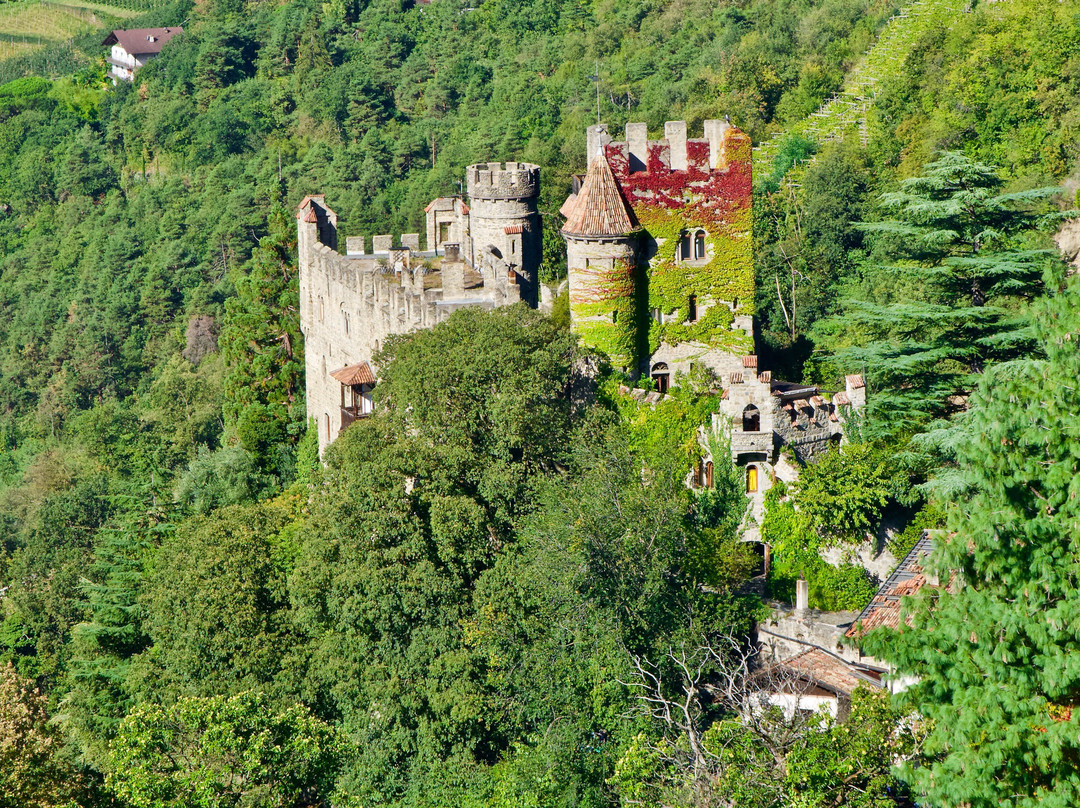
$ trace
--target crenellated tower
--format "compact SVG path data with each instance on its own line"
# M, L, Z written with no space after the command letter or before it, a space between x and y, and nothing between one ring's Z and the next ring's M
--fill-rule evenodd
M539 274L542 252L542 238L537 203L540 186L540 167L534 164L511 162L503 163L492 162L470 165L466 171L473 266L485 266L496 260L509 266L514 276L511 280L521 286L521 299L535 307L538 299Z
M612 141L605 124L589 127L587 138L588 173L562 208L568 222L562 231L568 246L572 324L586 342L608 352L620 364L631 345L636 346L629 370L649 373L664 390L672 374L702 366L720 374L741 371L741 355L753 353L752 325L754 286L752 239L751 143L746 135L726 121L710 120L704 122L703 138L688 138L685 122L667 122L662 139L650 140L645 123L627 123L624 141ZM590 263L596 261L597 271L607 272L604 262L623 263L632 252L635 271L620 285L613 276L599 280ZM618 219L613 229L634 228L630 233L583 234L590 222L597 226L602 216ZM602 329L599 302L609 310L610 326ZM633 323L619 325L625 311L633 312Z

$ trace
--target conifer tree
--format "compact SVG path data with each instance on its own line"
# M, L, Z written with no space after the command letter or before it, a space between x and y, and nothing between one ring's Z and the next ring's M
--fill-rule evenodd
M1022 308L1042 290L1042 275L1049 253L1030 248L1026 241L1040 220L1032 205L1056 192L1054 187L1003 194L1003 181L995 169L950 151L926 166L922 175L905 180L898 191L882 195L881 206L894 218L863 226L876 240L876 253L892 263L869 270L861 300L848 302L843 319L863 333L862 346L840 352L840 363L867 372L876 389L870 403L880 425L905 425L958 408L987 364L1016 357L1032 344Z
M897 631L872 630L864 640L864 650L895 665L901 675L918 677L918 682L901 696L902 703L928 719L933 729L925 746L929 760L908 774L928 798L924 804L973 808L996 806L1055 808L1080 804L1080 582L1077 543L1080 532L1080 387L1080 278L1073 277L1065 291L1037 304L1034 332L1046 357L1021 359L987 368L973 401L966 438L957 450L959 469L969 493L952 504L948 533L939 538L934 561L943 583L953 579L947 591L929 590L905 607L908 618Z

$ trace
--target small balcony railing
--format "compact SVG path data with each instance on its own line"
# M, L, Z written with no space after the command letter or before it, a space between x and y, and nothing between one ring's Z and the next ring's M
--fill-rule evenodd
M359 408L343 407L341 410L341 429L343 430L356 421L369 417L372 413L360 411Z

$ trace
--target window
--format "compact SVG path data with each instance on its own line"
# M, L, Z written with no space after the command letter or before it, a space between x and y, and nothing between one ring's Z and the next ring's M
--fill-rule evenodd
M714 487L714 479L713 462L708 460L705 465L705 487L711 489Z
M329 413L324 413L324 424L326 441L328 442L332 441L330 416Z
M451 235L451 222L439 222L439 235L438 239L440 244L450 241Z
M677 256L679 261L703 261L707 260L706 241L706 234L704 230L697 229L685 231L681 234Z
M658 324L663 324L663 318L662 313L660 308L652 308L652 319Z
M618 310L613 310L612 313L611 317L612 319L612 323L618 323L618 314L619 314Z
M687 320L692 323L697 321L698 317L697 310L697 300L696 295L692 294L688 298L688 309Z
M348 312L342 310L342 320L344 333L347 335L350 333L350 318Z
M755 405L751 404L744 409L742 418L743 422L743 432L756 432L760 431L760 414L758 409Z
M746 473L746 489L747 493L754 493L758 491L758 470L756 466L748 466Z

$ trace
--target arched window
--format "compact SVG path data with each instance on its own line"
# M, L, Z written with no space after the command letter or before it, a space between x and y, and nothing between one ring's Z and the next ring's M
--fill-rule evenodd
M708 460L705 465L705 487L711 489L714 487L714 475L713 462Z
M324 413L324 424L326 440L328 442L332 441L330 416L329 413Z
M662 394L667 394L669 387L669 371L666 363L661 362L653 365L651 372L651 377L655 384L657 391Z
M678 255L679 261L703 261L707 258L706 249L706 234L704 230L695 229L683 231L680 236Z
M760 431L760 414L758 409L754 404L750 404L744 409L742 418L743 424L743 432L756 432Z
M350 321L349 312L342 310L342 320L344 332L347 336L350 332Z
M753 493L758 491L758 471L757 466L747 466L746 475L746 489L747 493Z
M692 323L697 321L698 317L697 310L697 299L696 295L692 294L688 298L688 309L687 320Z

